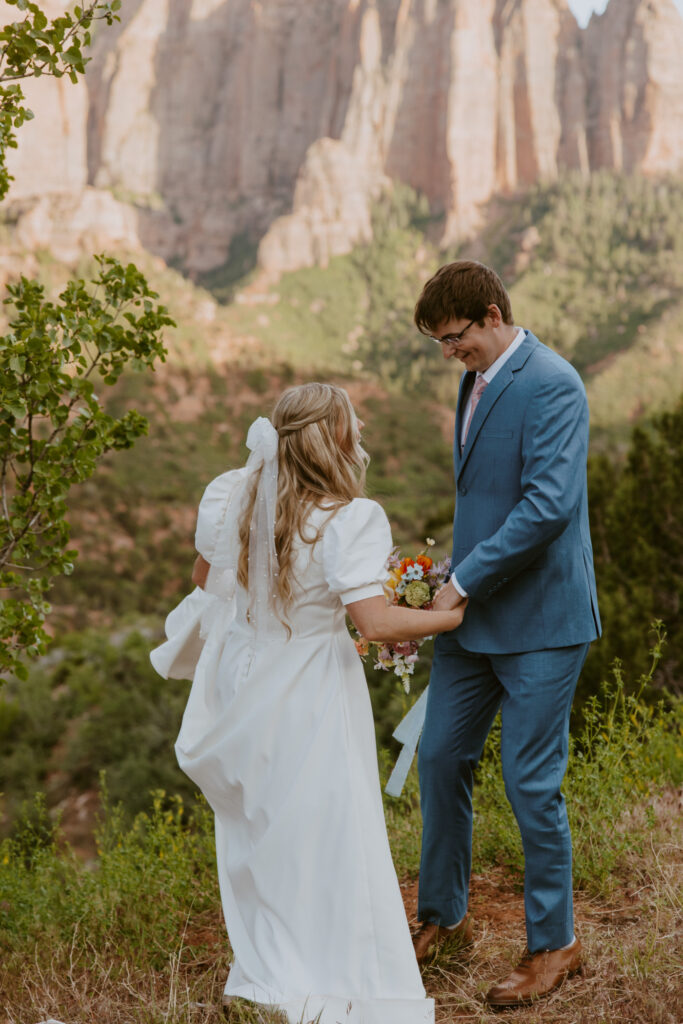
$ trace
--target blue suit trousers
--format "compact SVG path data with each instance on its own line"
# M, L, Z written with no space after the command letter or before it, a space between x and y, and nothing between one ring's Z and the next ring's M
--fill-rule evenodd
M570 711L577 681L588 651L589 643L522 653L489 655L465 650L458 642L456 631L437 637L425 721L418 753L423 829L418 918L448 926L461 920L467 909L471 865L473 772L499 707L502 715L502 766L505 790L521 832L525 862L525 907L528 949L533 952L566 946L573 938L572 871L571 839L561 784L566 770Z

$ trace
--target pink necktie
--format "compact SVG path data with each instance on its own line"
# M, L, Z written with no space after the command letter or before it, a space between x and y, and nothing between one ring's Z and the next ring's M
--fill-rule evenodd
M469 414L464 431L461 448L464 448L472 420L477 406L483 392L487 386L488 382L483 375L479 375L475 381L472 393Z

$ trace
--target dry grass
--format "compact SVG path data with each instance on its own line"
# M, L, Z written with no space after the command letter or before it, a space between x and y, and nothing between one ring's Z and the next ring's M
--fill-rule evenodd
M514 966L524 946L523 904L519 877L495 868L472 878L471 908L476 924L474 948L467 953L441 954L424 972L426 991L437 1000L437 1024L468 1022L482 1024L505 1021L537 1024L680 1024L683 1004L683 976L681 946L683 852L680 823L680 794L670 793L656 801L658 825L644 857L630 861L612 897L608 901L576 894L576 930L585 948L585 974L571 979L538 1006L496 1014L485 1009L485 990ZM229 952L219 908L187 919L176 947L168 951L164 967L145 971L74 937L70 948L51 948L38 942L30 956L4 958L0 965L0 1020L5 1024L33 1024L53 1018L68 1024L217 1024L222 1021L221 996L229 966ZM282 1018L246 1004L234 1005L232 1019L237 1024L274 1024ZM415 919L416 882L407 880L402 886L409 918Z
M534 1024L679 1024L683 1018L683 846L681 842L680 794L670 793L655 807L659 825L643 860L632 860L609 902L577 893L575 900L576 931L584 947L585 969L537 1006L499 1013L488 1011L483 1000L488 987L513 969L525 946L522 895L513 891L516 881L497 871L472 879L471 907L477 926L474 948L466 954L441 955L425 972L425 986L437 1003L437 1024L465 1021L478 1024L506 1021Z

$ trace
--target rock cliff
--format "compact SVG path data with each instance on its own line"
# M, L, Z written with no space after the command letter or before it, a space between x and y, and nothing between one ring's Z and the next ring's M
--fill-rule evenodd
M260 264L274 271L323 262L369 236L372 198L392 180L404 181L427 195L434 211L443 214L443 241L451 242L474 229L488 200L571 168L586 174L602 167L654 173L682 168L683 155L683 21L672 0L610 0L605 12L581 31L564 0L274 0L127 0L121 25L99 31L84 84L40 80L31 84L30 101L37 118L21 130L19 150L9 156L16 179L10 199L41 197L41 237L48 237L50 193L84 194L86 188L109 192L109 200L72 201L81 235L103 211L120 233L197 273L225 263L235 239L259 241ZM58 230L68 248L69 218Z

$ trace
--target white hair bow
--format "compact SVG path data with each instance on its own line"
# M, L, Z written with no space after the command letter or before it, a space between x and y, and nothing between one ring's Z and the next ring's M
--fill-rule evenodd
M260 417L254 421L249 429L246 443L251 452L246 467L255 472L261 470L250 527L249 550L249 609L251 621L257 633L265 627L272 608L272 599L277 589L279 570L274 534L277 497L278 471L278 433L267 418Z

